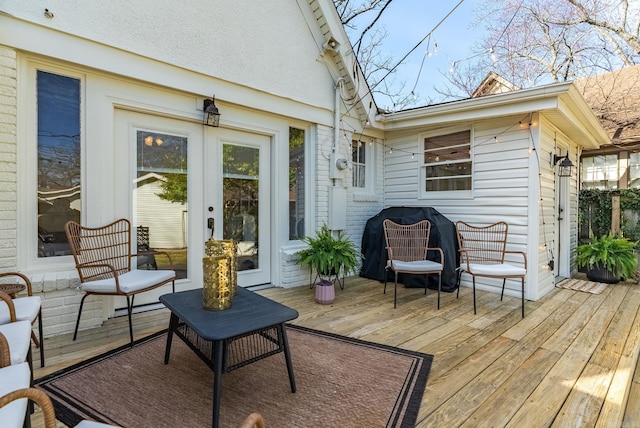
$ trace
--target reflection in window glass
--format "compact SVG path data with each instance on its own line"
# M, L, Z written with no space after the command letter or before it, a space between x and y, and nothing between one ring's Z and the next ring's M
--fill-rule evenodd
M366 187L365 171L366 165L366 144L361 141L352 141L352 162L353 170L352 183L353 187L362 188Z
M640 188L640 153L630 153L629 164L629 188Z
M470 156L470 142L471 134L470 130L460 132L424 138L425 191L448 191L471 190L472 184L472 164Z
M305 234L304 216L305 210L305 203L304 199L305 195L305 130L294 128L289 128L289 240L295 240L302 239Z
M37 116L38 120L37 159L38 181L37 189L38 207L38 257L62 256L71 254L64 229L65 223L70 220L80 222L81 199L80 117L80 80L41 71L37 72Z
M133 199L133 216L136 233L138 254L144 254L138 257L138 268L157 269L169 268L168 261L164 256L154 255L154 250L169 252L178 279L187 277L187 211L188 207L187 188L187 137L172 135L146 130L136 130L136 159L137 171Z
M582 171L582 188L587 189L617 189L619 176L618 169L618 158L616 153L611 155L602 155L590 157L583 157L581 161Z
M237 259L239 271L259 269L258 238L259 210L259 160L260 152L257 148L223 143L223 239L234 239L238 244L238 250Z

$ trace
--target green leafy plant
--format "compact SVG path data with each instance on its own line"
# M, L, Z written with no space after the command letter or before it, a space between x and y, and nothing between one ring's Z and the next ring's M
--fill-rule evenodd
M621 237L617 237L610 233L599 237L591 236L591 242L580 245L576 248L576 263L580 266L589 269L607 269L616 277L632 278L636 273L638 260L634 252L636 243Z
M346 274L356 271L359 266L358 258L362 256L360 252L355 245L342 230L335 236L327 226L323 225L317 233L315 237L306 237L302 240L309 246L298 252L300 265L309 266L317 270L321 276L336 275L342 268Z

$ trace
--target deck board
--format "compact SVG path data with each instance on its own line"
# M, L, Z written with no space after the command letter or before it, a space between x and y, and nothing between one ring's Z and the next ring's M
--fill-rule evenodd
M505 296L502 302L499 295L477 290L477 314L473 314L473 297L470 289L464 287L459 294L441 292L441 310L436 309L437 292L433 290L408 289L399 284L397 309L393 309L393 284L382 294L383 283L357 277L346 278L345 290L336 289L336 301L330 305L321 305L314 302L314 290L304 287L289 290L274 288L259 290L261 294L296 309L301 315L293 323L334 333L432 354L434 359L428 383L422 401L416 426L421 427L547 427L551 426L610 427L638 427L640 419L640 372L638 357L640 353L640 287L630 282L607 287L600 295L557 288L537 302L525 302L525 319L521 318L519 297ZM75 343L68 334L45 339L47 367L35 369L35 376L39 377L128 342L128 327L126 316L108 320L99 328L81 331ZM134 314L134 332L137 338L167 328L169 314L166 309ZM44 426L37 411L33 418L33 428ZM39 361L38 352L34 351L34 361Z

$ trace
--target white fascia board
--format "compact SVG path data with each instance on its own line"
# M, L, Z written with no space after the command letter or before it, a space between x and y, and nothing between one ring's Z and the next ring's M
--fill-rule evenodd
M357 77L353 75L354 71L352 65L357 63L356 55L332 0L308 0L309 4L319 25L325 28L323 36L326 40L332 36L340 45L335 54L325 53L324 58L331 58L338 70L330 69L336 80L342 78L352 93L357 99L358 107L350 108L351 115L357 113L361 120L366 117L372 125L376 119L377 107L367 82L359 66L355 70Z
M442 105L430 107L413 111L411 115L406 115L400 119L396 116L391 120L387 117L380 119L384 124L384 131L408 129L430 125L474 121L520 114L524 116L534 112L558 108L557 99L546 98L526 101L522 100L517 103L475 103L466 101L475 101L479 99L468 100Z
M584 147L594 148L609 141L605 131L592 111L571 81L534 88L463 100L388 114L378 117L385 131L409 129L430 125L473 121L519 114L526 115L534 112L549 113L556 118L556 125Z
M583 139L581 146L585 148L597 148L601 145L609 143L610 139L597 117L575 85L571 85L568 92L560 97L559 111L583 134Z
M193 94L198 97L211 97L211 93L215 90L216 99L227 103L271 113L289 116L294 112L297 119L332 126L333 122L333 111L292 99L280 96L189 70L97 42L75 36L25 21L0 13L0 44L15 48L22 51L84 67L89 67L98 73L102 72L140 81L174 90Z
M471 98L418 108L382 115L378 119L384 123L385 129L389 129L389 126L402 127L406 124L421 118L440 118L435 122L441 122L442 120L451 121L450 117L460 117L462 121L466 118L484 119L507 114L517 114L521 112L530 112L558 108L558 98L561 94L566 93L572 83L562 83L529 89L503 93L475 98Z

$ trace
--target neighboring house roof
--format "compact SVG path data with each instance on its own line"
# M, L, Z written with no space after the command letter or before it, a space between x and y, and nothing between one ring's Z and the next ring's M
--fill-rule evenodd
M495 72L491 71L487 75L473 93L472 92L471 98L476 98L481 96L490 95L518 90L520 88L510 82Z
M589 105L607 133L613 145L619 145L640 144L640 65L627 67L614 71L576 80L575 84Z

